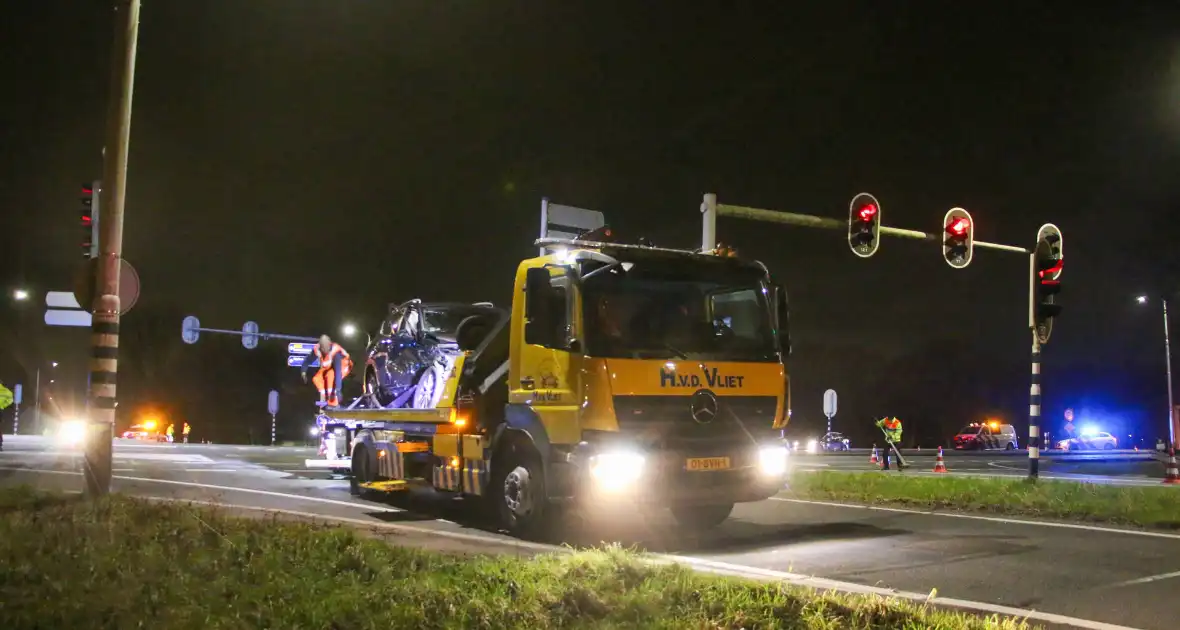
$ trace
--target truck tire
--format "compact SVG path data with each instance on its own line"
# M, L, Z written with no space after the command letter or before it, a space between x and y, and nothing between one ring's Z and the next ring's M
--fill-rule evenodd
M536 538L544 533L551 510L548 502L543 468L539 454L529 445L513 440L498 453L500 462L493 465L493 474L489 481L487 493L492 513L500 527L521 538Z
M671 507L671 512L679 524L684 527L700 530L713 528L721 524L730 516L735 504L731 502L716 504L696 504L676 505Z
M369 456L369 448L362 444L356 446L352 454L351 461L352 465L350 477L350 494L353 496L363 496L365 493L365 489L361 487L360 483L366 483L375 480L375 476Z

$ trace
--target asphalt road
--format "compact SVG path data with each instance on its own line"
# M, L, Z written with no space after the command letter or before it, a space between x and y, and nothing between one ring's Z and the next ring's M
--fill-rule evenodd
M922 597L937 588L940 603L966 603L975 610L1014 614L1035 609L1034 620L1101 629L1121 627L1157 629L1176 628L1172 592L1180 586L1180 534L1133 532L1107 528L798 501L786 490L770 500L737 507L733 518L717 530L701 536L684 535L663 513L640 514L621 508L596 514L593 520L573 526L561 543L590 546L607 540L633 544L702 569L841 589L880 592L887 588L904 597ZM115 490L134 494L286 510L394 530L401 535L443 539L471 549L528 552L551 548L520 542L487 529L470 505L423 492L388 504L351 498L344 482L301 468L311 449L119 443L115 452ZM7 438L0 459L0 484L25 483L70 490L81 489L78 454L53 448L40 440ZM947 459L952 469L988 471L994 459L959 456ZM798 457L798 466L822 464L856 463L852 457Z

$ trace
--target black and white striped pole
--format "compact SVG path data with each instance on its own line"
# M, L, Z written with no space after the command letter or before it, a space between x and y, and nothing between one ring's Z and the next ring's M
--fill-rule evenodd
M1060 290L1060 278L1063 268L1063 242L1061 232L1054 224L1045 224L1038 230L1036 247L1030 257L1029 280L1029 327L1033 341L1031 367L1029 420L1029 481L1035 481L1039 474L1039 458L1042 445L1040 420L1041 414L1041 347L1048 343L1052 330L1053 320L1061 311L1061 306L1056 304L1055 296Z

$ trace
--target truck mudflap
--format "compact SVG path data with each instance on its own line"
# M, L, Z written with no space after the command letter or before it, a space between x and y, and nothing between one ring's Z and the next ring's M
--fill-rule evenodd
M477 460L452 458L446 465L434 466L433 471L432 485L438 489L478 496L483 496L490 470L487 460Z

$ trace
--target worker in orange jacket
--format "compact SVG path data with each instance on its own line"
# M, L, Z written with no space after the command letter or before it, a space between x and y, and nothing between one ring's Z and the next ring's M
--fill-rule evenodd
M353 363L347 351L325 334L321 336L313 351L306 356L301 367L303 381L307 383L308 373L313 363L313 358L319 360L319 367L312 379L319 392L321 405L339 406L339 400L338 395L344 378L351 373Z

